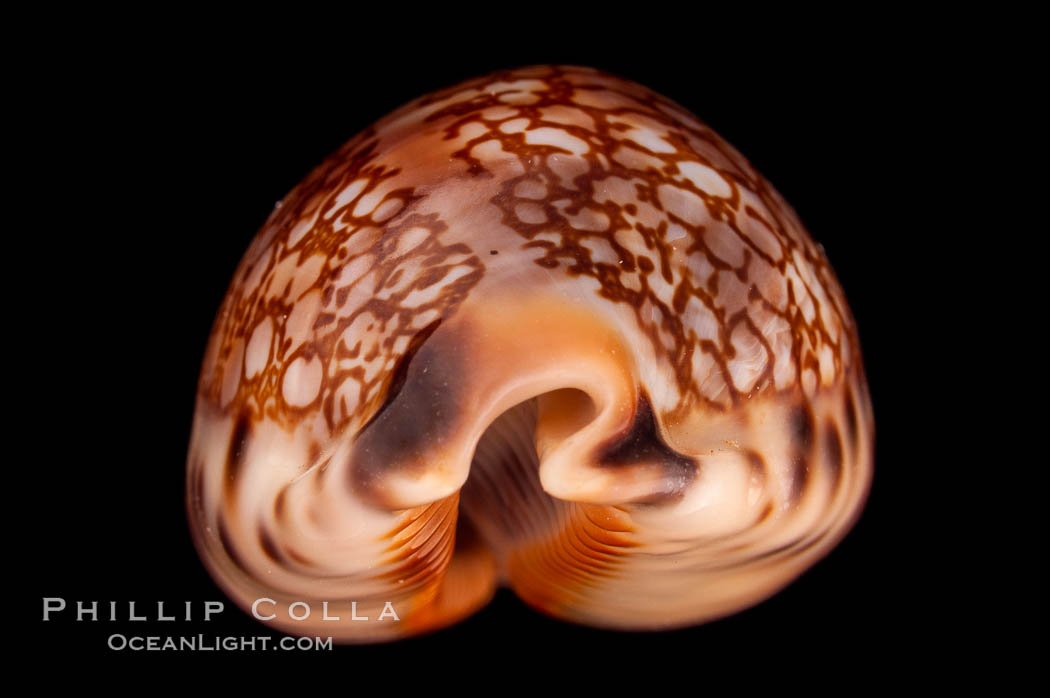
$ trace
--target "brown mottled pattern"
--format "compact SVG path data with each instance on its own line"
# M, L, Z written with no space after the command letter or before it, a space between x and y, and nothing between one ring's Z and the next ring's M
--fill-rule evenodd
M529 76L528 103L505 103L515 73L497 73L419 100L401 111L442 104L424 119L449 141L470 132L471 137L448 156L466 162L472 177L496 177L478 152L493 144L519 161L525 172L502 180L492 201L501 211L503 223L523 237L523 247L541 250L535 264L596 279L601 297L635 308L639 325L676 373L682 396L675 410L685 411L698 401L725 407L768 386L791 387L806 369L826 384L858 359L852 317L823 253L804 231L793 211L732 147L674 103L643 88L598 74L553 67L541 76ZM483 249L441 242L449 223L439 214L413 213L426 196L421 187L399 186L400 168L384 162L375 127L352 139L283 200L242 263L216 323L217 349L202 378L202 391L219 401L229 370L237 370L236 349L267 316L274 324L266 369L240 381L234 399L279 419L301 411L281 400L281 373L298 357L318 357L326 364L320 401L330 427L350 416L352 409L334 390L347 378L359 384L358 410L375 409L382 377L368 377L360 364L334 369L343 360L386 358L388 368L419 327L417 318L449 315L484 275ZM315 289L322 294L310 341L298 343L284 335L294 305ZM760 343L764 370L738 385L728 364L745 338ZM367 254L373 261L375 295L348 309L347 299L359 280L339 273ZM412 291L439 285L458 267L467 268L431 302L407 309L399 303ZM367 347L338 340L346 329L364 317L383 339ZM424 229L427 236L410 254L427 258L414 276L398 246L404 233ZM301 267L314 260L322 266L306 283L295 283L285 267ZM679 209L695 198L708 213L702 223L688 220ZM683 314L691 304L712 329L700 335ZM532 142L528 134L556 131L572 140L561 143ZM631 138L641 126L665 133L659 141ZM778 382L772 369L783 361L792 365ZM791 340L778 349L769 340L781 333ZM705 377L696 373L711 362L718 368ZM383 234L356 244L379 226ZM380 290L398 288L382 298Z
M776 353L767 340L767 326L777 322L792 339L783 350L798 376L807 368L835 375L856 359L848 308L824 255L803 230L795 214L735 150L674 103L635 85L555 68L542 77L529 77L541 84L529 92L535 98L491 118L486 113L503 105L503 92L490 86L511 81L511 75L497 74L466 85L484 93L448 105L427 117L428 122L441 123L448 139L479 123L484 128L451 156L465 161L474 175L492 176L483 161L471 153L491 142L518 158L526 172L505 180L493 202L501 208L503 222L544 253L534 263L598 280L601 297L636 308L639 324L675 369L683 396L678 410L688 409L694 401L738 402L743 393L761 390L771 379ZM706 354L729 377L726 361L734 356L733 332L743 332L757 339L767 355L766 370L746 386L727 380L725 398L696 379L694 353ZM682 313L694 301L719 325L715 336L701 337L684 321ZM710 215L702 224L685 219L674 208L673 197L697 197ZM568 135L583 152L570 152L563 143L531 143L527 135L539 129L556 130ZM685 173L693 164L717 176L727 192L706 190ZM666 136L656 144L631 138L635 126L664 129ZM669 252L682 247L687 264L673 264ZM611 247L612 258L597 258L595 247ZM831 348L830 365L818 358L821 347ZM654 225L648 225L642 207L656 211ZM741 288L742 294L720 293L727 285ZM621 243L632 237L642 242L632 248ZM420 103L440 100L440 94Z
M384 165L375 150L377 141L366 131L342 148L283 200L244 259L221 309L213 333L217 338L201 379L201 393L223 404L240 403L260 418L263 414L280 421L292 420L319 405L330 427L365 409L374 408L384 375L383 370L370 376L361 363L380 361L387 370L419 329L418 317L438 318L453 309L478 281L485 267L468 246L443 244L441 236L448 226L438 215L413 213L414 205L421 197L412 187L393 188L378 195L381 185L396 181L400 170ZM299 359L319 359L324 365L318 398L305 405L290 405L279 390L288 366ZM253 376L246 376L237 355L266 318L274 324L265 369ZM349 278L344 272L366 257L372 282L367 299L350 307L346 302L362 278ZM290 319L296 319L295 307L312 293L318 294L315 307L302 318L309 338L304 341L287 335ZM344 331L357 323L376 332L381 339L369 345L340 341ZM413 257L424 256L427 262L413 274L398 246L406 233L422 237L410 250ZM400 304L410 293L436 285L443 286L434 300L410 309ZM335 389L348 380L358 385L358 397L351 405ZM224 381L230 381L229 371L241 373L234 395L223 395ZM367 215L353 214L370 195L378 201ZM307 284L297 270L313 263ZM458 268L467 272L444 284L449 273ZM355 195L339 199L352 187Z
M874 425L853 317L826 258L789 206L737 151L681 106L641 86L585 67L541 66L492 73L421 97L384 118L332 154L276 206L238 267L215 322L202 369L187 474L188 520L202 560L226 592L246 610L261 596L273 600L276 626L289 633L326 633L346 642L384 641L437 629L475 612L502 583L544 613L600 627L654 629L704 622L757 603L794 579L845 535L863 507L872 472ZM317 619L322 601L355 604L374 619L391 602L402 617L390 622L326 624ZM315 617L300 623L288 611L297 600L313 604Z

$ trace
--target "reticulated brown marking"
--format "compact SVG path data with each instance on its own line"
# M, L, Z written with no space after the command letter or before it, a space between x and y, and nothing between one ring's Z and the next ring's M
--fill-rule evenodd
M639 309L648 303L660 319L654 323L638 314L638 322L657 350L671 358L684 399L668 418L672 420L698 401L711 406L697 390L692 373L692 351L703 351L724 367L724 354L732 352L727 323L732 321L718 304L719 272L730 273L745 284L750 278L754 258L784 273L801 256L814 270L814 282L833 287L831 272L818 249L801 235L793 234L792 214L735 152L703 126L684 122L679 106L653 93L624 91L622 102L611 108L597 105L587 94L610 91L610 86L600 80L570 79L571 70L554 67L547 75L531 78L544 86L529 93L535 98L514 106L513 116L486 116L504 106L505 91L485 91L484 85L513 81L509 71L461 86L480 90L427 115L426 122L444 122L445 140L453 140L474 125L482 128L451 156L466 162L471 176L496 177L492 167L474 152L494 142L502 152L516 157L524 173L506 180L491 201L503 211L502 222L525 238L524 247L544 250L535 264L597 279L601 297ZM802 345L829 345L837 366L842 347L825 325L818 298L801 278L789 287L793 298L785 309L770 301L752 284L750 299L785 320L801 345L793 351L798 373L805 367L821 369L815 353ZM710 226L691 222L663 203L660 187L669 187L703 201L711 218L732 231L742 248L742 259L738 264L722 258L709 241ZM705 304L723 325L720 343L705 342L691 335L679 318L690 296ZM679 275L672 307L646 281L657 267L650 259L643 262L617 240L619 231L639 233L646 248L660 256L660 273L667 283ZM697 284L685 269L671 269L667 236L670 225L686 234L686 254L702 254L713 272ZM669 132L660 143L638 142L625 135L635 127L631 119L658 124ZM617 201L595 187L615 177L632 182L635 192L633 201ZM698 169L721 176L726 192L707 191L682 173ZM587 241L599 238L611 246L617 259L612 263L594 259ZM658 209L665 219L653 228L635 219L640 204ZM741 215L762 228L774 244L753 239L738 220ZM533 222L522 220L515 207L524 200L543 213ZM584 164L569 173L558 171L556 158L562 154ZM842 324L851 324L834 294L824 293L835 315ZM530 140L528 134L546 130L565 135L550 142ZM801 297L819 309L809 321L796 307ZM718 155L718 163L701 154L693 144L699 141ZM573 120L552 113L567 107L586 117ZM744 199L745 190L766 207L765 216ZM515 195L520 185L536 182L525 200ZM637 288L625 284L625 274L641 271ZM581 214L588 214L598 227L590 230L578 220ZM732 405L740 399L741 394L732 383L727 384ZM440 93L419 104L441 103L447 95ZM587 144L582 153L567 149L567 143ZM537 240L540 234L559 238Z

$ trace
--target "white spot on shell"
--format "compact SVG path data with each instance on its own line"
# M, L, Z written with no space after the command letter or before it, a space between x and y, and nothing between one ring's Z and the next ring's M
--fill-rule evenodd
M512 91L500 96L500 101L506 104L523 105L532 104L538 100L539 96L531 92L521 91Z
M366 216L372 212L380 202L385 194L374 190L361 198L358 202L353 211L354 217L361 217Z
M514 194L516 197L536 200L543 199L547 194L547 187L543 182L536 179L529 179L518 183L515 187Z
M313 227L316 220L316 214L308 219L299 220L291 230L288 235L287 245L290 249L299 243Z
M493 140L487 140L475 146L471 149L471 156L485 162L489 162L497 160L502 160L508 157L507 153L503 150L502 145L499 141Z
M273 334L273 326L270 318L266 316L256 327L253 331L246 350L244 365L244 373L247 378L251 378L263 370L268 362L269 358Z
M322 364L319 358L315 357L308 359L300 356L286 369L282 385L282 392L285 402L294 407L304 407L312 403L317 397L320 389L322 378Z
M541 108L540 112L542 120L568 125L581 126L589 130L594 130L595 126L592 117L580 109L563 105L552 105L552 106Z
M596 263L617 264L619 258L609 241L605 237L594 236L584 238L579 244L589 250L592 261Z
M561 154L552 154L547 159L547 164L559 177L563 186L573 189L577 188L573 181L578 176L588 173L590 169L589 164L583 158L568 156Z
M524 223L529 224L540 224L547 222L547 216L544 210L540 205L532 203L520 203L515 208L515 213L518 219Z
M547 145L564 149L576 155L584 154L590 149L587 143L573 136L565 130L555 128L544 127L535 129L526 132L525 137L526 142L531 145Z
M320 290L315 289L305 295L296 302L286 320L284 338L292 341L287 350L292 351L308 338L318 315L321 304L321 294Z
M658 189L659 200L665 209L692 225L698 225L708 218L707 209L702 199L690 192L668 184L663 184Z
M626 132L625 137L633 141L644 148L652 152L659 153L671 153L675 151L674 147L661 138L658 134L650 130L637 128Z
M721 175L714 170L697 162L688 161L678 163L678 167L682 174L699 189L710 195L727 199L732 193L729 185Z
M717 257L735 268L741 267L744 262L744 253L745 247L739 237L728 225L717 223L707 227L703 235L703 239L711 252Z
M364 189L368 183L367 179L362 178L353 181L337 195L330 210L326 214L325 218L329 218L335 213L348 204L357 198L357 197Z
M518 118L520 119L515 119L504 122L500 125L499 130L507 134L518 133L525 130L529 124L529 120L524 118Z
M462 127L459 132L459 139L462 141L469 141L488 133L489 129L482 123L478 122L470 122Z
M506 106L500 105L483 110L480 115L482 119L490 121L498 121L518 115L518 110Z
M561 235L552 231L545 231L536 235L531 239L534 241L548 241L557 244L561 244ZM586 239L585 241L580 244L586 244Z
M397 242L397 248L393 256L400 256L408 253L424 241L430 233L428 229L416 226L402 233Z
M399 198L393 198L385 201L375 210L371 219L377 223L383 222L397 214L404 205L404 201Z
M622 146L615 151L612 156L613 160L627 168L642 171L650 169L661 171L665 164L657 158L634 147L628 147Z

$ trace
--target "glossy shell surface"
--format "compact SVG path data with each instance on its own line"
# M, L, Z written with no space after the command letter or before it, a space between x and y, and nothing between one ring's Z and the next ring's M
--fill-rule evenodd
M828 552L850 527L863 506L872 473L873 423L854 321L828 261L785 201L730 145L675 103L631 82L586 68L543 66L490 74L420 98L377 122L323 162L280 203L251 244L221 306L203 364L188 460L188 510L191 529L204 564L233 600L286 632L330 635L344 642L383 641L425 632L457 621L484 605L501 583L541 612L579 623L614 629L659 629L695 624L740 610L770 596Z

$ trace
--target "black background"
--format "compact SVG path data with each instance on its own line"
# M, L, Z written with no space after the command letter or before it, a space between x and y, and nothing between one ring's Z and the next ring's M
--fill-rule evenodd
M612 35L594 34L568 41L559 34L509 41L495 35L468 43L433 37L415 42L351 35L322 52L310 39L290 47L271 36L226 50L214 37L84 39L62 44L61 59L31 81L39 118L26 139L38 154L27 171L35 193L28 230L36 250L12 261L33 280L27 290L39 329L15 341L43 369L28 373L34 466L20 472L42 496L25 519L30 590L18 603L37 638L31 650L56 657L143 661L146 654L106 649L109 634L256 635L270 632L232 606L213 622L74 622L70 610L47 624L40 620L43 596L88 601L136 602L152 617L157 600L175 606L225 598L202 567L189 538L184 511L184 470L197 376L212 321L240 256L277 201L330 152L378 117L422 93L499 68L547 62L590 65L636 80L681 103L735 145L791 202L837 271L858 322L876 414L876 476L865 514L837 549L783 592L752 609L706 626L657 634L606 633L546 619L503 591L488 608L456 628L391 645L334 649L348 663L375 671L425 658L519 661L540 654L571 670L582 658L655 667L669 661L703 661L707 671L734 672L763 656L799 663L881 657L877 662L913 660L915 640L943 632L930 611L943 590L930 576L938 532L924 504L929 453L918 433L924 409L912 390L917 374L918 333L938 334L937 295L917 306L917 288L926 288L930 229L920 202L939 129L930 106L951 76L943 61L924 59L904 34L783 36L700 39L686 31L674 41L659 39L629 51ZM247 660L289 661L277 652Z

